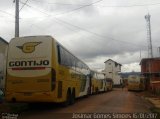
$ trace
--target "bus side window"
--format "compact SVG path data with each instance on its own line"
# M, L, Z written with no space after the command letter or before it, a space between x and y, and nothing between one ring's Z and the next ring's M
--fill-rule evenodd
M52 70L51 74L52 72L51 77L51 90L53 91L55 88L56 75L56 73L54 69L52 68L51 72Z
M61 46L57 45L58 57L58 63L61 64L61 58L60 51L60 47Z

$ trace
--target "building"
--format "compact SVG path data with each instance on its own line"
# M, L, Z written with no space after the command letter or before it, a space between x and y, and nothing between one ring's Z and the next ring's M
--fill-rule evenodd
M150 89L153 82L154 86L155 84L156 86L159 81L160 83L160 57L156 57L158 58L146 58L142 59L140 63L141 67L141 71L142 75L146 78L146 89ZM158 82L156 83L154 82Z
M111 59L109 59L104 62L105 64L105 69L103 70L103 74L104 73L106 78L110 78L113 79L114 86L120 86L121 82L122 84L122 79L120 75L119 76L119 72L121 72L121 67L122 65L116 62Z
M5 83L4 85L5 81L5 77L4 79L5 75L5 69L6 59L5 54L8 46L8 42L7 42L2 38L0 36L0 89L2 89L3 91L4 87Z

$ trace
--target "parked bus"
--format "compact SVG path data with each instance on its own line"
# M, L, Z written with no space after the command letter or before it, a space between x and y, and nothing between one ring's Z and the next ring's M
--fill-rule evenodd
M136 91L143 91L145 88L145 79L144 81L145 78L139 75L130 75L128 78L128 90L131 91L129 90Z
M96 94L100 92L103 92L107 90L107 83L105 79L104 74L96 71L93 71L92 69L91 74L91 81L92 83L91 88L91 92L92 94Z
M65 102L66 105L73 104L76 98L84 96L89 94L90 90L90 71L88 66L71 53L53 38L50 36L30 36L26 37L20 37L14 38L10 41L8 51L7 68L6 91L6 101L29 102L53 102L58 103Z

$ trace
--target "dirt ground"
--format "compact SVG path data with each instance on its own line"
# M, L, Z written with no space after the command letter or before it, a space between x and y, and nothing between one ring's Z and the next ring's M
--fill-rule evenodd
M146 113L150 112L150 108L154 107L153 106L150 102L141 97L141 92L129 92L125 89L115 89L112 91L108 92L90 96L85 98L77 99L75 104L67 107L62 107L58 105L53 104L41 105L35 106L35 107L30 109L25 112L19 114L18 117L21 119L58 119L62 118L63 119L68 118L66 119L74 118L74 115L76 119L76 117L78 116L73 114L80 113L88 114L91 113L108 113L106 114L115 113L138 113L142 112ZM88 116L88 119L90 115L80 115L83 116Z

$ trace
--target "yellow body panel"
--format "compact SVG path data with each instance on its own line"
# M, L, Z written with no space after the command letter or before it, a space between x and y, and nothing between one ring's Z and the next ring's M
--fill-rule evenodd
M101 88L101 81L94 78L92 80L92 93L98 93L100 88Z

